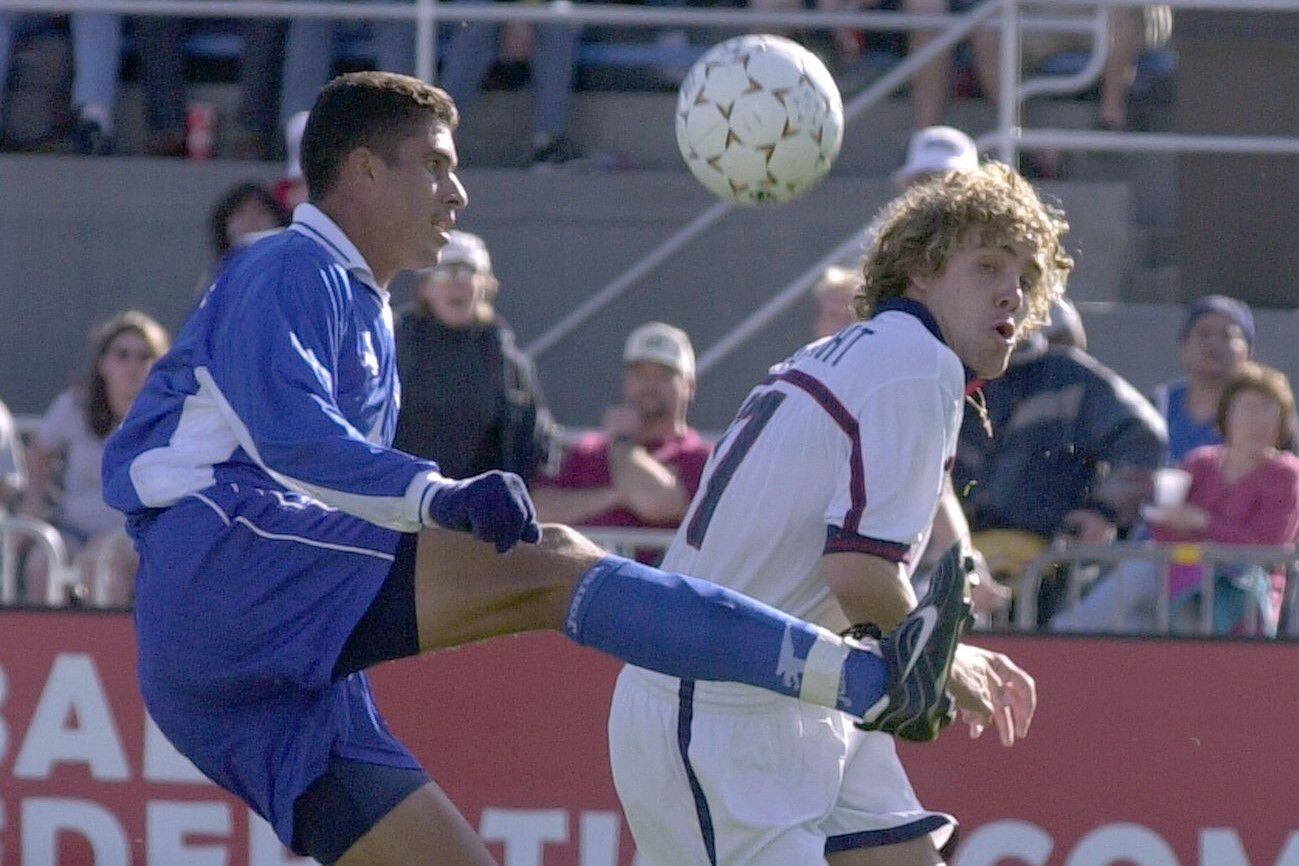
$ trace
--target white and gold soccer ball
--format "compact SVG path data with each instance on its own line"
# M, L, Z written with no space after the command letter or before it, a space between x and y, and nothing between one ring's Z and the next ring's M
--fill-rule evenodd
M710 49L691 69L679 90L676 114L676 136L682 154L692 173L713 193L740 204L751 205L785 202L804 194L824 178L841 148L844 122L842 100L831 74L816 56L791 39L770 35L747 35L726 40Z

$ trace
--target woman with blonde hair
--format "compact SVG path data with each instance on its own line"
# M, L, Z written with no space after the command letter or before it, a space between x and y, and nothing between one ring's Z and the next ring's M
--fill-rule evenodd
M40 422L30 455L30 480L22 511L28 516L49 520L59 529L85 580L102 568L103 578L93 581L98 590L87 599L92 604L116 606L128 603L135 559L123 531L123 517L104 502L101 490L101 464L105 439L118 426L141 389L152 364L168 350L170 340L163 326L142 312L127 311L97 326L92 336L92 362L86 384L67 389L55 399ZM49 600L49 568L43 557L33 556L26 571L26 600L37 605Z

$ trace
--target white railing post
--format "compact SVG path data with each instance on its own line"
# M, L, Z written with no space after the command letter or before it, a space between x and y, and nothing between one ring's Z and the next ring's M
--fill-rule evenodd
M1020 124L1020 44L1018 0L1001 0L1000 63L998 110L999 156L1004 163L1013 167L1017 164L1017 148L1015 140Z
M436 83L436 48L437 0L416 0L415 52L416 62L416 77L428 83Z

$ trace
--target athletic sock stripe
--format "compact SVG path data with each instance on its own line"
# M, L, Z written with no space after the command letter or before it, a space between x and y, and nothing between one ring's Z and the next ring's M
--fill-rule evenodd
M678 741L681 756L694 800L701 833L710 866L717 865L714 831L708 802L692 766L689 756L693 711L693 698L695 681L682 679L679 692Z

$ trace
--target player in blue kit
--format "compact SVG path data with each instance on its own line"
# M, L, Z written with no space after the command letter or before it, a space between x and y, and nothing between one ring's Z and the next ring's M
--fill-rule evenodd
M167 737L209 777L250 804L291 848L326 863L485 866L493 861L468 824L383 725L363 670L382 661L521 631L555 628L582 644L670 676L747 683L852 714L866 727L913 739L932 739L952 715L945 678L967 617L963 572L951 556L917 611L882 641L857 644L721 587L607 555L567 526L539 526L521 479L499 471L456 481L441 476L436 465L391 449L399 398L387 284L399 270L432 267L467 196L456 175L455 106L443 92L410 77L358 72L330 82L311 111L301 148L309 195L288 230L250 246L227 266L151 377L104 456L105 497L126 515L141 558L136 597L140 684L149 711Z

